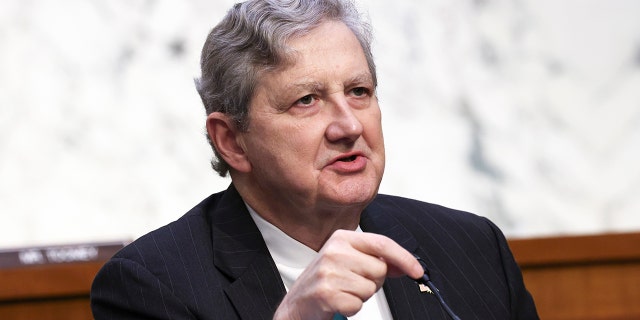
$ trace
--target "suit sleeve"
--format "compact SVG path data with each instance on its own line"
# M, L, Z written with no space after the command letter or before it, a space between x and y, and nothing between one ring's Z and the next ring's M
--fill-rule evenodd
M507 241L500 229L488 219L484 218L491 227L498 244L502 262L503 268L510 292L511 319L539 319L535 305L532 297L525 287L521 271L514 258Z
M179 300L167 286L140 264L131 260L120 258L114 258L106 263L94 279L91 292L91 307L95 320L110 319L196 319L186 306Z

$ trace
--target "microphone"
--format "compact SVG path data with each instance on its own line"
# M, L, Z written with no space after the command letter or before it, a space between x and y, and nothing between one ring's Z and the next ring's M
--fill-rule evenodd
M412 279L418 283L427 286L434 294L437 298L440 304L445 310L450 317L454 320L460 320L460 318L456 315L445 301L437 288L433 283L430 278L429 272L425 262L417 255L415 253L414 256L419 263L423 267L424 273L422 277L418 279Z

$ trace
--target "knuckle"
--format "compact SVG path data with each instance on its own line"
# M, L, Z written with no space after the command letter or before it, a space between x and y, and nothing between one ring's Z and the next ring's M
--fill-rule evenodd
M372 249L376 252L381 252L379 253L385 252L387 247L386 244L385 238L381 237L373 237L370 241L369 243Z
M380 262L375 264L374 269L375 267L374 273L375 271L374 275L378 277L377 278L386 276L388 269L388 267L386 263L382 260L380 260Z
M341 313L345 315L346 316L353 316L359 311L362 309L363 303L364 302L359 299L351 299L348 304L343 307Z
M369 281L366 289L365 290L365 300L369 299L371 297L375 294L378 289L379 285L378 281Z
M316 279L318 282L323 284L329 279L331 279L334 273L330 270L326 268L318 268L315 275Z
M333 238L342 239L343 239L347 237L349 232L347 230L339 229L337 231L336 229L331 237Z
M325 301L329 298L333 296L333 291L331 287L325 282L321 282L316 288L315 294L317 298L321 301Z

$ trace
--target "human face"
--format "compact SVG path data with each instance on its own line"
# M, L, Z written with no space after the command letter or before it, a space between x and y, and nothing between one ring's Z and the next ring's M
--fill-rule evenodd
M250 105L248 131L240 133L240 142L251 165L246 184L252 197L256 198L252 206L271 212L286 211L333 210L352 208L363 209L376 195L384 170L384 146L381 125L381 115L375 94L375 89L364 53L356 37L342 22L325 22L311 32L286 43L294 51L292 64L266 74L259 82Z

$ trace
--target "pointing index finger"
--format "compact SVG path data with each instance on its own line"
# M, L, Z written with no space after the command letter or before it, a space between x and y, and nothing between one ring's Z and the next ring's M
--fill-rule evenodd
M349 240L355 249L364 253L380 258L386 262L389 268L388 275L393 277L397 276L406 275L414 279L420 278L424 272L420 264L412 254L397 243L391 239L385 236L377 234L364 232L358 232Z

